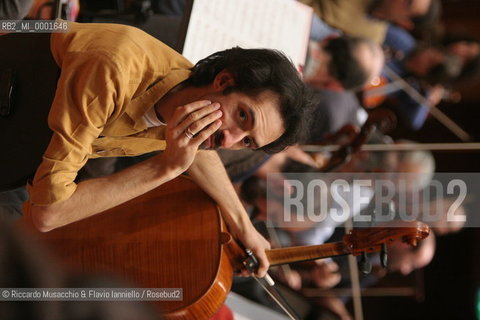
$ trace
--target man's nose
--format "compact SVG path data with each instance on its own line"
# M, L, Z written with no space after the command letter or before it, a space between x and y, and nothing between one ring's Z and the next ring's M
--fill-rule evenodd
M241 148L241 144L240 143L246 135L246 133L241 130L223 130L223 136L222 147L228 149L237 149Z

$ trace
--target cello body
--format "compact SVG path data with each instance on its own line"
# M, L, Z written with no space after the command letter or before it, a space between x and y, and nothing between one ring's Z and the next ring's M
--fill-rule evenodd
M179 178L163 185L141 196L103 213L40 235L49 247L69 269L83 272L112 275L127 281L134 287L143 288L181 288L183 292L183 301L155 301L164 319L208 319L220 308L230 290L233 278L234 267L225 249L235 244L227 233L225 225L222 221L216 204L192 182L185 178Z

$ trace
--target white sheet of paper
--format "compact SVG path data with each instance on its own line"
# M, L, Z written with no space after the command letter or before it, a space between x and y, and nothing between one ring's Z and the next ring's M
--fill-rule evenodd
M193 63L215 52L237 46L244 48L266 48L280 50L288 56L296 66L304 65L305 61L313 12L311 8L293 0L194 0L183 51L183 55Z

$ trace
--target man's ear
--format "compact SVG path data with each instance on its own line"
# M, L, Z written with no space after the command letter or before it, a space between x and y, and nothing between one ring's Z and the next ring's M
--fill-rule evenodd
M214 79L212 84L214 89L221 91L222 91L230 87L231 87L235 86L236 82L234 77L232 73L227 70L223 70L217 74Z

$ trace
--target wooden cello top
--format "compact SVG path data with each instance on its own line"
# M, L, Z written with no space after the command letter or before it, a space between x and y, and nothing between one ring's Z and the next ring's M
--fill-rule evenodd
M192 181L183 178L175 180L117 207L95 216L41 235L46 241L48 245L68 266L84 272L113 274L129 281L135 288L183 288L183 301L157 301L158 305L167 319L192 319L192 313L197 318L209 318L223 302L231 287L233 271L228 259L223 252L219 237L223 228L215 203L208 197Z

